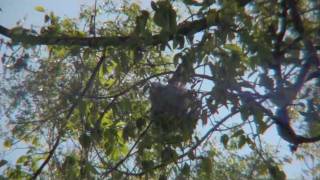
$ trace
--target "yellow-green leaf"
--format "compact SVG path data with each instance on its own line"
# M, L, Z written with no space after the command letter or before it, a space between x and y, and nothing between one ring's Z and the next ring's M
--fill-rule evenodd
M24 156L20 156L16 161L16 163L21 164L26 163L24 162L28 161L29 156L23 155Z
M3 144L5 148L9 148L8 149L12 147L12 140L10 139L6 139Z
M45 12L45 8L42 6L36 6L35 9L36 11L41 12Z

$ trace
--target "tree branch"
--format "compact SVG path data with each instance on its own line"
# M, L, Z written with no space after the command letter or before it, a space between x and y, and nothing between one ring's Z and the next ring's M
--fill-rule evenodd
M278 111L276 117L271 111L264 108L261 104L257 103L251 97L251 101L254 101L257 106L264 111L264 113L274 120L278 126L280 136L287 141L293 144L295 148L292 150L295 150L298 145L302 143L307 143L314 142L320 140L320 136L318 137L307 138L296 134L290 124L290 119L288 113L287 108L296 98L301 89L305 83L309 79L310 69L314 64L318 69L320 62L317 55L317 51L314 46L312 42L305 33L305 31L300 14L299 13L297 5L296 0L287 0L282 2L282 8L286 8L286 2L291 12L291 16L294 27L299 33L300 35L298 39L302 39L306 49L307 55L295 82L291 88L289 93L292 93L289 100L288 98L285 103ZM278 37L278 44L280 39L284 37L280 32L280 37ZM279 51L279 45L276 50ZM247 98L251 96L247 96Z
M304 32L305 32L301 17L298 11L298 9L296 5L297 4L295 0L287 0L288 5L291 10L291 15L294 27L299 32L305 46L307 53L306 61L303 65L300 72L294 85L295 94L297 94L300 90L303 87L304 83L307 79L308 74L311 67L314 64L318 66L320 62L317 55L317 51L314 46L310 39L306 36Z
M126 36L97 37L76 37L65 35L56 36L48 35L36 35L25 33L18 36L15 36L12 30L0 25L0 34L1 34L11 39L15 42L27 44L32 45L61 45L70 46L74 45L83 46L87 46L95 48L102 47L112 46L116 47L123 46L141 46L142 43L146 46L151 45L156 45L168 42L162 38L160 34L153 35L151 39L143 42L132 35ZM213 25L211 22L210 26L206 18L201 19L190 22L184 22L179 24L178 27L177 34L184 35L194 34L203 30ZM175 34L171 34L167 40L172 40Z
M290 124L284 122L282 118L284 118L274 115L272 111L266 108L260 103L254 100L249 92L244 92L238 91L237 95L244 99L245 99L246 102L251 103L252 103L258 108L266 115L270 118L273 119L280 129L279 135L285 140L290 143L297 147L299 144L308 143L312 143L320 140L320 135L315 137L304 137L300 135L297 135L294 130L291 126ZM284 112L283 116L288 116L287 112L288 111Z

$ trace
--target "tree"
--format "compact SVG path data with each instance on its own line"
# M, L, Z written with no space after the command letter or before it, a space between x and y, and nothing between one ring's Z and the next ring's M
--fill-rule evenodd
M4 78L1 88L2 108L9 128L2 137L6 148L27 146L27 151L18 158L15 164L11 165L4 159L0 161L0 166L5 166L3 178L15 179L44 177L54 179L128 179L145 178L210 179L227 178L286 179L281 167L283 160L273 154L272 148L262 142L261 137L268 128L275 124L281 138L291 144L291 151L301 158L320 156L311 150L319 145L320 135L319 111L320 107L319 51L320 39L319 33L320 21L319 2L311 0L252 1L248 0L228 1L224 0L180 1L159 0L151 2L151 9L143 10L137 3L110 1L98 2L94 8L84 8L77 20L59 17L39 5L36 10L44 13L44 25L39 29L26 29L20 25L10 29L0 25L1 42L6 48L1 61L5 65ZM253 152L242 156L238 153L245 146ZM320 173L316 167L312 173Z

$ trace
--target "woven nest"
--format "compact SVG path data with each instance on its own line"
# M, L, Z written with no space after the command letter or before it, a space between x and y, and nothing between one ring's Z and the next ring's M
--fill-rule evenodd
M151 112L151 119L154 123L155 131L169 137L170 136L181 136L183 142L184 141L191 138L194 130L199 119L201 107L201 103L197 96L196 92L182 88L171 85L164 85L157 83L153 83L150 90ZM164 139L167 137L163 137Z

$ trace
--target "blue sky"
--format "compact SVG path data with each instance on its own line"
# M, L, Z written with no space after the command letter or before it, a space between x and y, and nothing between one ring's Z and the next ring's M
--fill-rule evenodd
M22 25L27 28L31 28L31 25L37 26L41 26L44 20L43 19L44 13L42 13L35 11L35 6L43 6L48 12L53 11L57 15L61 17L78 17L79 12L82 4L92 4L95 2L92 0L0 0L0 6L1 10L0 15L0 24L10 28L15 26L17 21L22 21ZM264 136L264 139L268 142L274 145L280 144L279 149L282 154L290 155L289 149L286 143L280 139L276 132L274 127L271 127ZM290 165L286 165L284 168L289 178L299 177L302 173L302 166L303 162L296 161ZM145 8L149 4L145 1L141 0L135 2L143 2Z

